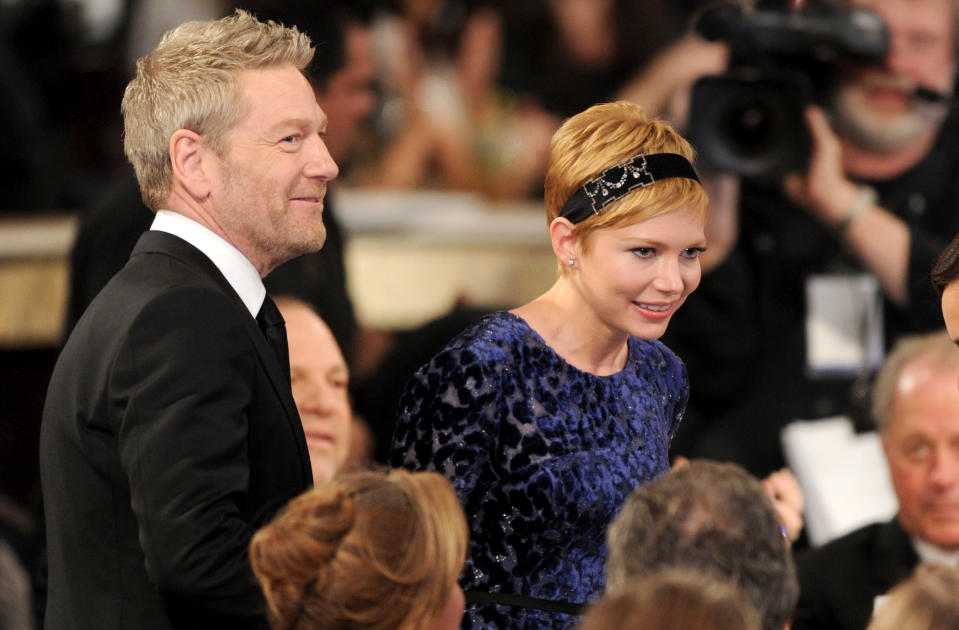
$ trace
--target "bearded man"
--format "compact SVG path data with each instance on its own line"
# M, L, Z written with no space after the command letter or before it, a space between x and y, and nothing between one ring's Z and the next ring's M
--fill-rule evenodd
M677 453L737 461L760 476L783 465L779 436L782 426L795 419L848 414L864 428L868 426L867 383L896 337L941 327L940 303L927 278L933 261L959 227L959 121L952 105L956 68L956 0L853 0L848 7L876 12L889 30L889 48L883 59L871 64L839 62L832 97L805 112L813 149L805 171L774 182L743 181L733 220L714 210L707 231L711 243L735 242L728 255L705 276L699 289L675 319L665 340L687 362L693 387L683 433L677 438Z

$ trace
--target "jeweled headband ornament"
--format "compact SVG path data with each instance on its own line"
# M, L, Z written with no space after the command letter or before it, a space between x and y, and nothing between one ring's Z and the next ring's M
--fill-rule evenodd
M671 178L686 178L700 181L691 163L681 155L673 153L662 153L647 155L638 155L625 162L609 167L596 177L588 181L573 194L562 207L559 216L568 219L571 223L576 224L595 214L599 214L602 208L637 188L649 186L661 180Z

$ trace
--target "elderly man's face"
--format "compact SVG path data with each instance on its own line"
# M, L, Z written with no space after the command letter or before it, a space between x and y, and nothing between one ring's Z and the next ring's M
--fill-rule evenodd
M882 435L882 443L889 465L893 485L899 501L899 520L907 532L942 548L959 548L959 390L956 385L959 368L954 367L947 369L927 356L918 356L903 368L893 399L888 427Z
M334 337L326 324L309 308L301 304L278 300L278 305L286 322L290 354L292 394L302 422L310 456L315 486L324 484L343 468L349 453L352 421L352 414L347 391L349 376L346 364Z
M837 96L836 106L837 123L844 133L859 144L878 151L898 151L937 129L946 109L920 102L912 94L916 87L924 87L946 94L951 93L955 74L955 22L953 0L855 0L850 4L876 11L887 25L890 37L889 51L881 63L860 69L846 79Z

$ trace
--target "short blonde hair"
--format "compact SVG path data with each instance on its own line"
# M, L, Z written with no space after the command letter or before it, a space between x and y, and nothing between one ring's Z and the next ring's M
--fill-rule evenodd
M264 590L273 627L284 630L288 628L335 630L360 627L372 630L412 630L426 627L442 612L465 562L468 539L467 524L454 490L444 477L434 472L410 472L398 469L388 473L363 471L343 475L294 499L273 521L255 534L250 545L250 558L253 570Z
M889 427L893 402L903 370L916 359L927 356L936 366L945 369L959 366L959 353L953 341L944 330L930 333L906 336L899 339L891 352L887 355L873 385L871 401L872 417L880 433L885 432Z
M639 154L676 153L693 162L695 157L693 148L667 121L648 117L641 106L625 101L595 105L565 121L552 137L546 171L544 198L548 225L558 216L564 204L578 188L610 167L622 163ZM579 235L585 236L597 229L635 223L683 207L705 216L708 208L708 197L701 183L687 178L671 178L646 187L636 189L604 207L599 215L592 216L574 226Z
M245 11L237 10L233 15L219 20L187 22L166 33L154 51L137 61L136 75L126 87L121 107L124 120L124 151L136 172L144 202L155 211L164 205L172 187L169 141L177 129L189 129L201 135L219 155L225 152L226 136L243 114L238 79L240 72L290 63L302 72L313 58L313 50L309 38L304 34L271 21L261 22Z
M869 625L867 630L936 630L959 627L959 569L945 566L920 564L911 577L897 586L889 592L889 598L882 606Z
M686 630L760 630L759 614L747 602L735 583L700 572L682 569L667 569L636 579L614 593L607 594L599 602L588 609L585 618L576 630L671 630L675 628Z

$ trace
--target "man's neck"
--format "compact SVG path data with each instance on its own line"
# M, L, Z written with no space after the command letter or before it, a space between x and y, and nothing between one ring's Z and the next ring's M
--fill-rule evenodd
M254 249L241 239L235 233L231 233L218 219L215 213L206 205L195 200L185 191L175 185L167 201L167 209L188 218L209 230L238 250L254 265L261 277L265 277L273 267L267 267L264 261L253 255Z

